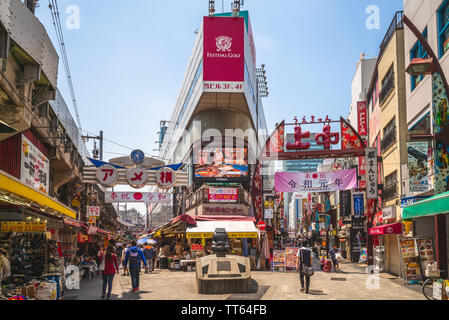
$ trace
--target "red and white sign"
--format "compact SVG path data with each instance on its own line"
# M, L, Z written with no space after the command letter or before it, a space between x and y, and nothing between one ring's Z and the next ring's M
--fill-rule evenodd
M130 168L127 173L127 180L130 186L134 187L135 188L140 188L144 187L148 179L148 175L145 168L140 167L136 167L134 168Z
M358 101L357 104L358 125L358 132L363 138L363 136L367 136L368 132L368 126L367 111L366 102L364 101Z
M359 168L359 174L357 174L361 177L358 182L359 184L359 188L361 189L365 189L366 187L366 179L365 181L366 175L366 158L364 157L360 157L358 158Z
M238 190L235 188L209 188L208 191L208 196L209 202L237 202L238 198Z
M372 235L376 235L395 234L401 234L402 232L402 223L398 222L399 223L394 223L392 224L375 227L369 229L369 234Z
M105 192L105 203L126 202L134 202L157 203L164 203L169 204L171 200L171 194L167 193L163 193L133 192Z
M100 216L100 212L101 208L100 206L87 206L87 216L90 217L98 217Z
M44 193L48 194L49 187L50 169L50 162L46 156L27 138L22 134L21 163L20 180L29 186Z
M261 221L258 222L256 226L260 230L262 231L266 229L266 224L265 222L261 220Z
M174 186L175 184L175 171L169 168L165 167L160 169L156 172L156 182L159 187L163 189L168 189Z
M103 165L98 168L97 167L96 177L98 182L102 185L106 187L112 187L117 183L118 179L118 169L114 167L111 165Z
M244 72L244 33L245 31L244 18L238 17L204 17L203 30L203 71L204 91L223 92L243 92Z

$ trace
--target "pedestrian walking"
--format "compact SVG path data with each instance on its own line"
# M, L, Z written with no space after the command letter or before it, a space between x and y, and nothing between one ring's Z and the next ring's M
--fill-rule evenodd
M145 273L151 272L153 269L153 263L154 251L152 247L153 246L146 246L143 251L145 258L148 264L148 268L146 269Z
M129 245L127 244L125 244L123 249L122 251L121 258L121 262L123 269L124 267L124 271L123 275L126 276L130 275L129 274L128 270L125 267L124 262L126 255L127 252L129 248Z
M131 246L127 251L124 262L124 267L126 271L129 260L129 273L131 277L133 292L136 293L139 291L140 273L141 267L141 263L145 264L145 269L147 269L147 263L143 251L136 246L136 241L132 241Z
M333 245L333 247L329 254L331 256L332 264L333 262L335 272L336 272L340 271L339 264L339 262L337 258L337 254L341 253L342 251L341 249L336 247L336 245Z
M106 253L105 253L99 257L100 261L100 266L99 268L102 272L103 283L102 292L101 298L105 298L106 290L107 288L107 299L109 299L111 295L113 280L116 273L119 274L119 269L117 256L115 253L115 247L111 245L112 246L108 246Z
M313 274L312 264L313 262L313 257L312 250L308 246L308 240L303 240L297 254L297 258L296 267L299 272L301 287L301 292L305 291L305 293L309 294L310 282L310 278Z

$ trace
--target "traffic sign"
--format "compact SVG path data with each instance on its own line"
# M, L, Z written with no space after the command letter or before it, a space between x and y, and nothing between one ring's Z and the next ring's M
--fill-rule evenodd
M260 230L262 231L266 229L266 224L265 222L261 220L261 221L258 222L256 226Z

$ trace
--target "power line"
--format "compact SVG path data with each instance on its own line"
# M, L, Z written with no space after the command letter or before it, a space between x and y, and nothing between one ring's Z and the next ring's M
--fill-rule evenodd
M67 81L69 88L73 104L73 106L76 116L79 129L82 130L76 99L73 83L66 51L65 43L62 30L57 0L49 0L49 6L58 41L61 53L63 63L65 70Z

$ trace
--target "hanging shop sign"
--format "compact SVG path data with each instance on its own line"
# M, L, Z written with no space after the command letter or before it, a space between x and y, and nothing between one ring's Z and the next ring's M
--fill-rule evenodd
M360 178L359 181L359 188L362 189L366 189L366 158L364 157L359 157L358 160L358 165L359 171L358 173Z
M411 192L425 192L429 190L428 175L429 171L428 164L428 142L407 142L408 159L409 181L409 187Z
M422 200L429 198L431 196L417 196L413 197L401 198L401 208L415 203Z
M111 165L102 165L101 167L97 168L96 173L96 177L98 182L102 185L106 187L112 187L116 185L118 180L118 169Z
M46 223L42 223L22 222L2 222L1 225L1 232L16 232L21 233L46 232Z
M208 191L208 196L209 202L237 202L238 198L238 189L236 188L209 188Z
M26 137L22 134L21 163L20 180L29 186L44 193L48 194L49 186L49 182L50 162L40 150Z
M90 217L100 217L101 206L87 206L87 216Z
M366 146L358 133L352 126L342 119L341 122L341 149L345 150L352 149L362 149Z
M436 135L445 127L449 124L449 114L448 101L445 88L441 76L437 71L432 76L433 92L432 109L433 117L432 115L434 134ZM449 146L443 144L438 141L435 141L434 156L434 184L435 194L445 193L448 189L449 183Z
M140 192L105 192L105 203L128 202L134 202L157 203L162 203L169 204L171 201L171 194L167 193L162 193Z
M382 218L385 222L385 220L396 219L396 206L389 206L382 209Z
M378 180L377 171L378 167L377 160L377 152L376 148L366 148L366 170L367 192L367 199L377 199L378 195Z
M89 224L96 224L96 220L95 217L90 217L89 220Z
M274 209L264 209L264 219L273 219L274 213Z
M204 92L243 92L245 77L245 69L244 65L245 47L244 35L245 31L245 25L244 18L238 17L233 18L225 17L204 17L203 26L203 70Z
M350 170L344 170L333 172L298 173L280 172L275 172L275 192L329 192L353 189L357 187L357 173L355 168Z
M203 214L210 215L248 215L248 210L246 206L245 205L235 204L227 204L215 205L205 204L202 206Z
M127 172L127 178L128 184L134 188L140 188L144 187L148 179L148 175L146 169L142 167L137 167L133 168L130 168Z
M165 167L160 169L156 172L156 182L159 187L163 189L168 189L174 186L176 181L175 175L175 171L169 168Z
M354 214L355 217L360 217L364 215L365 211L364 197L364 193L353 193Z
M367 136L368 131L366 130L368 129L367 112L366 102L364 101L358 101L357 104L358 131L361 136Z

